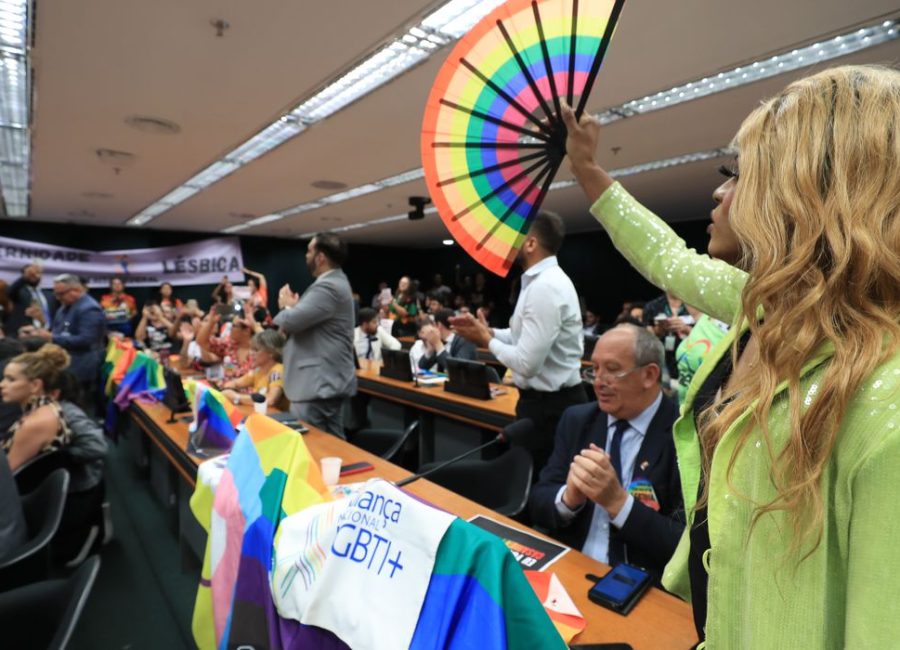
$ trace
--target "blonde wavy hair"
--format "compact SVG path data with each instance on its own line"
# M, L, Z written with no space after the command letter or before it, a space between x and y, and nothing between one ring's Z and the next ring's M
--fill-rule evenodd
M23 374L30 380L38 379L42 380L45 391L59 383L60 375L70 364L70 357L66 350L55 344L47 343L34 352L21 353L8 362L20 366Z
M900 332L900 71L872 66L848 66L830 69L790 84L783 92L762 104L745 120L733 142L739 153L740 174L730 211L730 222L743 250L742 267L750 272L740 308L760 351L759 364L699 419L704 476L708 476L713 450L726 430L758 399L749 424L741 429L727 472L729 483L736 459L755 427L760 430L771 461L771 479L778 495L769 503L755 504L754 525L763 514L784 511L794 526L790 551L811 554L822 540L824 516L820 479L828 463L849 402L867 376L897 349ZM802 409L801 370L827 342L834 346L834 356L823 369L813 408ZM775 449L767 424L778 384L787 381L790 433L783 449ZM709 493L705 491L698 504L706 503ZM731 354L737 363L737 342Z

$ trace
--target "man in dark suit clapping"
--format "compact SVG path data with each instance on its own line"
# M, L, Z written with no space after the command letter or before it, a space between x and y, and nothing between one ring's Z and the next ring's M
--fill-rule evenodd
M455 313L449 309L441 309L434 315L435 325L422 330L421 335L426 347L426 352L419 361L419 368L426 370L432 369L436 365L439 372L446 372L446 358L452 358L470 360L477 360L477 349L475 344L454 333L451 328L450 319Z
M678 416L677 407L660 392L660 376L665 352L657 338L642 328L623 324L605 333L597 342L592 358L593 369L587 373L598 401L568 408L558 424L553 453L531 494L530 507L534 524L548 528L556 538L596 559L614 565L623 561L645 568L659 581L663 568L673 554L684 528L683 503L671 427Z

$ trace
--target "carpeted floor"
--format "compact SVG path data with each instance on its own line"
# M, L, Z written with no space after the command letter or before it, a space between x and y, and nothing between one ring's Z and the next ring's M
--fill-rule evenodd
M165 649L194 648L189 622L200 571L182 572L176 533L173 526L173 516L164 509L151 491L149 482L140 473L129 453L125 441L111 446L107 464L107 487L114 527L114 539L101 550L101 566L99 574L70 646L76 650L135 649Z

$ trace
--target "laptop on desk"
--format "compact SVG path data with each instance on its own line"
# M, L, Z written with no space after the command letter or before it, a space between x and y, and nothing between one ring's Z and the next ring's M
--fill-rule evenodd
M382 349L382 365L379 375L400 381L413 382L413 377L410 356L408 351L404 350L394 350Z
M444 385L444 390L477 399L488 400L492 397L489 378L489 372L486 364L480 362L451 358L446 359L448 379Z

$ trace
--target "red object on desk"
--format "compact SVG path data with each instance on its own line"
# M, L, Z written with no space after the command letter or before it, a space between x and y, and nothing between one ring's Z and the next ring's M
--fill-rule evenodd
M365 472L375 469L373 465L367 462L358 462L343 466L340 472L340 476L342 477Z

